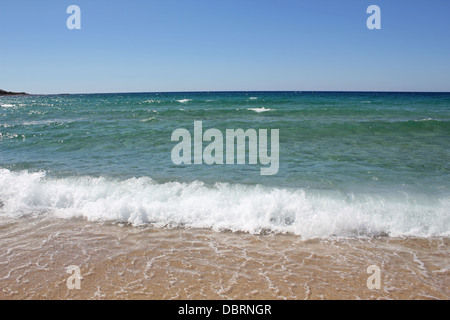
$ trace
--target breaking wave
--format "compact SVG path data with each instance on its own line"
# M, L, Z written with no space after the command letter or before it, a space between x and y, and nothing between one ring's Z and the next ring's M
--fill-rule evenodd
M267 187L259 185L247 185L220 183L209 185L199 181L188 183L173 182L159 183L147 177L122 180L100 177L70 177L62 178L48 177L45 172L15 172L5 169L0 169L0 215L21 218L31 215L53 215L60 218L84 218L90 221L127 223L136 226L206 228L218 231L237 231L258 234L270 232L295 234L304 238L343 237L369 237L382 235L430 237L450 235L450 223L448 211L450 204L449 197L422 202L415 201L413 197L398 199L388 199L375 195L363 195L350 197L341 193L298 189Z

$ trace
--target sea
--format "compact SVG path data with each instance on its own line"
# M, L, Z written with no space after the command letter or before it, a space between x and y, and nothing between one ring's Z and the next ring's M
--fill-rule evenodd
M418 273L433 270L443 275L438 282L429 286L442 298L448 298L448 239L450 235L450 93L340 92L178 92L174 93L128 93L12 96L0 97L0 222L1 264L5 266L3 276L14 289L4 295L16 293L23 297L46 297L47 291L32 291L25 282L19 289L15 287L25 274L20 268L27 265L24 250L49 255L65 252L54 243L63 233L67 239L80 237L78 244L85 243L85 248L95 248L81 264L98 255L103 247L94 245L106 234L117 242L117 234L135 239L131 246L141 243L139 257L152 242L176 238L173 233L190 238L182 240L192 249L197 238L208 234L207 238L224 237L235 243L260 240L263 249L274 245L273 255L283 251L281 242L300 243L338 243L343 252L344 243L363 242L368 253L373 242L389 243L392 260L400 254L391 241L419 241L422 249L431 243L440 260L434 268L424 271L426 263L412 250L406 270L418 265ZM246 159L244 164L173 163L172 152L179 141L173 141L172 134L176 129L186 129L194 137L194 122L202 122L202 130L216 129L222 133L225 141L226 131L231 129L279 131L279 167L275 175L261 175L261 168L269 166L260 162L249 164L250 141L245 145ZM248 290L256 295L218 295L226 291L223 286L211 293L214 298L253 298L265 290ZM173 297L199 298L173 289L170 295L158 295L155 290L152 297ZM279 290L269 297L298 297ZM359 289L348 294L352 298L364 296ZM42 255L34 259L36 266L43 266ZM107 254L124 253L125 245ZM217 258L217 252L228 252L217 249L208 256ZM154 237L143 244L146 232ZM239 249L246 251L253 247L248 243ZM108 228L99 233L85 229ZM204 140L201 144L204 149L212 142ZM17 276L13 276L10 265L15 265ZM71 247L70 252L83 252L80 248ZM361 256L359 262L362 266L367 257ZM268 138L268 154L273 151ZM112 270L124 270L115 264ZM268 257L260 257L266 264Z

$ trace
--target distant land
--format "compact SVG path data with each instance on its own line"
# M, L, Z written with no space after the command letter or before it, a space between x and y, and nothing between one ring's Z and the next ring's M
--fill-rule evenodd
M23 92L10 92L3 90L0 89L0 96L13 95L28 95L27 93Z

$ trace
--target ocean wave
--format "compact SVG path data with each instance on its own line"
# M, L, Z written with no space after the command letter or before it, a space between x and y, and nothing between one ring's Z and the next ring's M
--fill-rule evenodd
M259 113L271 111L273 111L273 109L262 107L260 108L250 108L246 109L249 110Z
M141 122L147 122L155 120L157 120L157 118L155 117L150 117L150 118L139 120Z
M180 103L185 103L193 100L191 99L183 99L179 100L175 100Z
M0 141L5 140L14 139L19 138L19 135L15 133L4 133L0 132ZM24 138L26 137L23 135L21 135L22 140Z
M436 119L430 118L422 118L424 119L413 120L416 122L431 121L441 122L441 121Z
M146 100L139 103L140 104L152 104L156 103L158 104L162 102L161 100L149 99L151 100Z
M158 183L149 177L135 178L123 180L88 177L73 177L61 178L47 177L45 172L12 172L6 169L0 169L0 215L21 218L33 215L53 215L60 218L84 218L91 221L127 223L134 226L205 228L221 231L237 231L258 234L269 232L294 234L306 238L320 238L333 236L344 237L368 237L380 235L429 237L436 236L450 236L450 225L448 211L450 203L449 198L442 198L430 203L418 203L413 197L395 200L373 195L348 197L337 192L333 193L299 189L293 189L220 183L210 185L197 181L189 183L172 182Z
M32 121L26 121L18 125L24 126L28 126L45 125L58 125L70 123L78 120L73 120L53 119L49 119L51 120Z

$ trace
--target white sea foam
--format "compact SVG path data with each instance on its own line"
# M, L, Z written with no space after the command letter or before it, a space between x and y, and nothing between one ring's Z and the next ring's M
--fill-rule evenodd
M0 141L4 140L13 139L17 138L18 136L18 134L10 133L4 133L0 132Z
M147 122L158 119L155 117L151 117L149 118L140 120L140 122Z
M191 101L193 100L191 99L182 99L180 100L176 100L177 102L184 103Z
M24 126L46 125L57 125L68 124L81 121L85 121L87 119L83 118L63 119L58 118L60 119L37 120L31 121L25 121L21 123L18 123L19 125Z
M94 221L129 223L134 226L151 225L158 227L177 227L210 228L218 231L225 230L240 231L252 233L270 232L291 233L307 238L338 236L348 237L371 236L386 233L392 236L450 236L450 225L448 211L450 204L449 198L442 198L433 203L417 203L413 200L403 199L395 200L366 195L350 199L337 193L325 193L317 191L218 183L211 186L201 182L183 183L173 182L160 184L147 177L122 180L89 177L53 178L46 177L45 173L12 172L6 169L0 169L0 215L19 218L31 215L52 215L62 218L82 217Z
M1 104L0 106L6 108L11 108L16 106L12 104L11 104Z
M151 100L146 100L140 103L141 104L149 104L158 103L158 104L162 102L163 101L159 100L149 99Z
M33 121L26 121L21 124L23 126L28 126L41 125L58 124L66 123L70 122L66 120L56 119L52 120L51 118L51 120Z
M441 122L438 120L436 120L432 118L422 118L424 119L414 120L416 122L433 121L437 121Z
M273 109L263 107L261 108L250 108L246 109L249 110L259 113L271 111L273 111Z

